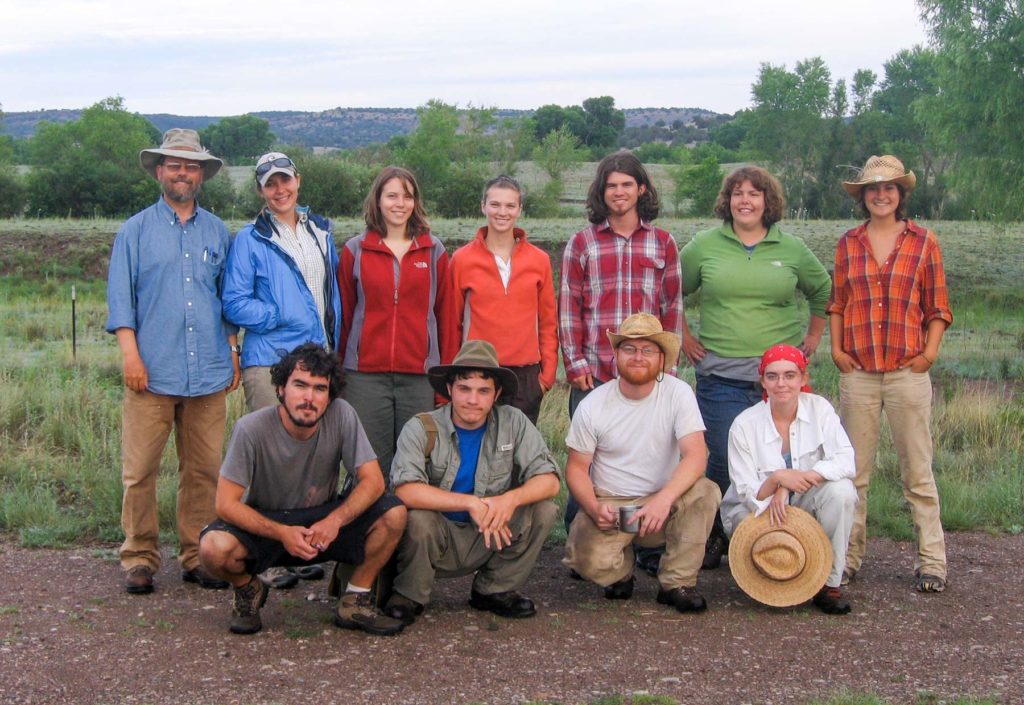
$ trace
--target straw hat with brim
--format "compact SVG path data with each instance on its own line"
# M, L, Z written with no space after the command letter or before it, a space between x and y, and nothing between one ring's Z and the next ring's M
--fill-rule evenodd
M830 541L821 526L809 513L790 505L786 510L786 522L780 526L771 526L769 512L765 511L757 517L750 515L741 522L734 532L729 545L729 567L736 582L745 593L756 601L775 607L788 607L802 603L812 598L824 585L832 568L833 556Z
M630 316L622 322L617 332L605 331L613 348L617 348L624 340L647 339L657 344L664 353L663 370L667 372L675 368L678 362L680 346L680 339L675 333L664 331L660 320L651 314L643 313L638 313Z
M449 377L452 373L468 371L488 371L495 376L502 391L499 401L504 401L513 398L517 391L518 381L514 371L499 365L496 352L492 344L482 340L467 340L450 364L433 366L428 371L428 379L434 390L445 398L451 399L447 386Z
M204 180L213 177L219 170L223 163L220 159L214 156L201 146L199 135L195 130L179 128L172 128L164 133L163 141L160 147L141 150L139 157L141 166L156 179L156 168L163 157L169 157L197 161L202 164Z
M855 198L859 198L864 187L869 184L886 183L893 183L903 186L908 194L916 186L916 175L911 171L907 171L901 161L892 155L876 156L872 155L867 161L855 180L842 182L844 189Z

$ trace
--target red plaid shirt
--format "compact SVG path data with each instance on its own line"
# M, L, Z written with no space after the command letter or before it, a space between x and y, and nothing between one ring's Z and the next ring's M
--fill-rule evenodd
M952 324L940 247L935 234L907 219L904 231L898 237L895 247L884 264L879 266L872 253L865 224L847 232L837 243L832 292L827 312L843 315L843 350L854 358L865 371L878 372L894 371L924 350L926 328L931 320L940 319Z
M629 238L616 234L606 221L600 225L592 225L574 235L566 246L563 256L558 304L560 338L567 378L575 379L589 373L604 382L615 378L614 356L605 331L615 330L628 315L640 312L649 313L659 318L664 329L682 336L681 273L676 242L669 233L643 221Z

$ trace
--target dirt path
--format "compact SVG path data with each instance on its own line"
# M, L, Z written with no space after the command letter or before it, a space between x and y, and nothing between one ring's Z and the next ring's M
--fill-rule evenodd
M992 537L978 533L948 536L952 584L944 595L922 597L911 588L912 554L909 544L873 540L866 565L849 592L855 611L847 617L828 617L807 606L781 611L755 605L736 588L725 568L702 574L700 587L711 604L706 614L685 617L655 603L656 582L641 575L631 602L605 602L596 586L570 580L558 562L562 549L545 550L526 593L538 602L540 615L524 622L495 619L467 607L468 579L442 581L428 613L400 637L376 638L333 628L325 580L274 593L263 612L264 632L248 638L226 632L229 596L181 584L174 561L165 562L155 595L131 597L120 590L121 572L109 549L25 550L0 542L0 571L6 588L0 600L0 703L60 704L396 703L519 703L538 699L583 704L602 696L646 692L670 696L684 703L799 703L846 688L909 703L918 694L996 696L1003 704L1024 703L1024 560L1024 536Z

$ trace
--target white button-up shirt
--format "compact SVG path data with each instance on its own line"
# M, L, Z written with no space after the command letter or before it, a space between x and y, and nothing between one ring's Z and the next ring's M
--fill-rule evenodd
M728 456L730 486L722 502L724 521L727 505L743 504L755 515L762 513L770 505L771 497L758 501L757 495L764 481L775 471L787 467L782 454L783 441L772 418L768 401L763 401L741 413L734 421L729 433ZM789 443L793 469L804 471L813 470L829 481L855 477L854 451L837 414L827 399L814 394L800 393L798 403L797 416L791 425Z

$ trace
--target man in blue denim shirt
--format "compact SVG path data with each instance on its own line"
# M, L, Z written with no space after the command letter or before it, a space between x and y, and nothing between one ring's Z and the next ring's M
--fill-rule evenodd
M128 594L152 593L154 575L160 568L159 529L156 490L161 455L173 426L179 465L177 513L182 579L207 588L226 588L228 584L206 573L199 564L198 541L200 529L215 517L214 500L226 419L225 394L238 387L240 372L236 330L222 318L220 292L229 236L223 221L197 205L196 196L203 181L218 172L222 162L201 147L196 131L174 128L165 133L162 147L140 151L140 164L161 183L163 193L158 202L128 219L118 232L112 252L108 278L108 331L116 335L122 356L125 385L122 420L123 542L119 552Z

